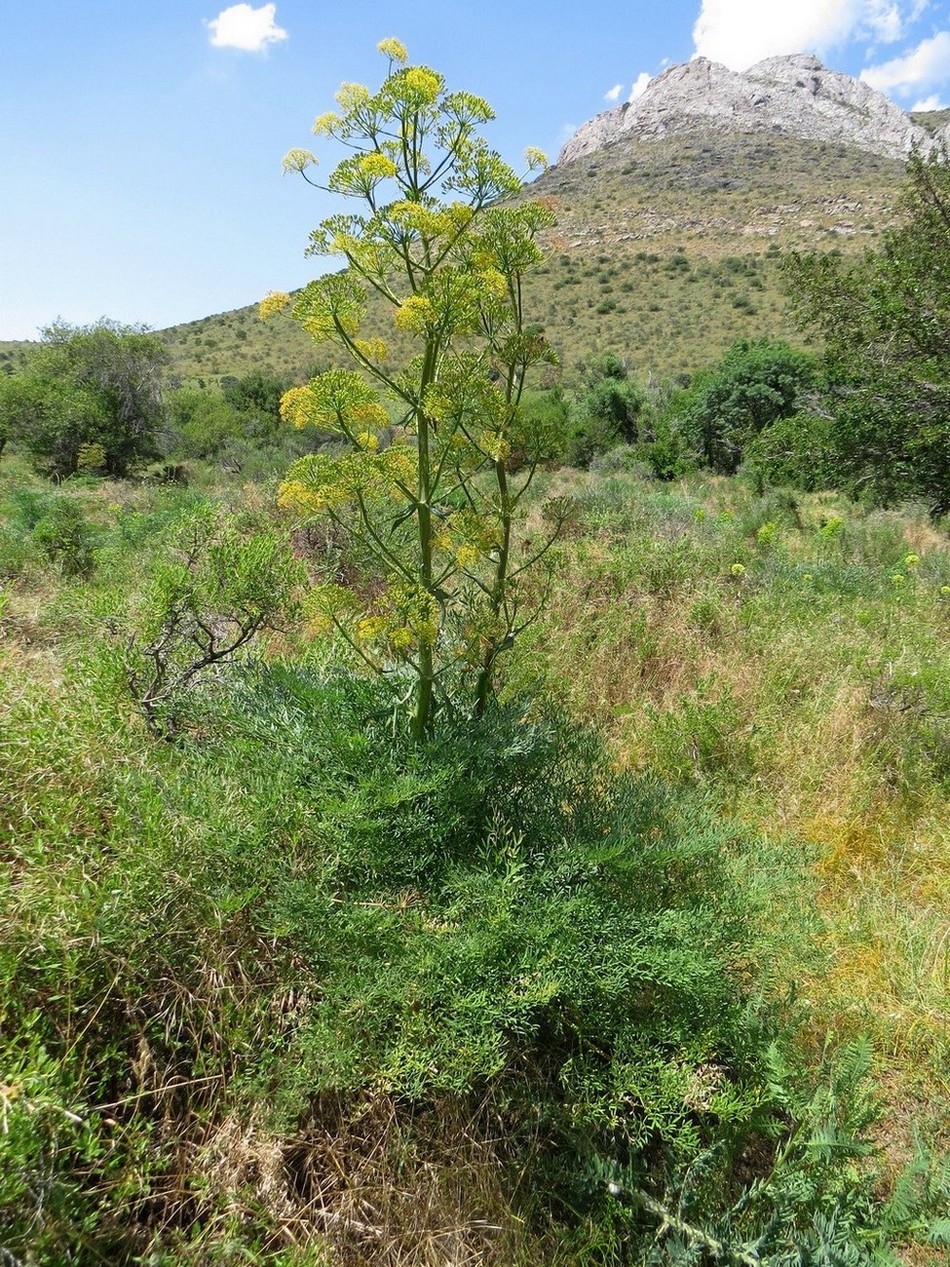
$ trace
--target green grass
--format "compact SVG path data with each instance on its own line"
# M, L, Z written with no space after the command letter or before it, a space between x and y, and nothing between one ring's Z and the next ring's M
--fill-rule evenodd
M315 1264L443 1262L446 1239L470 1262L575 1267L636 1261L657 1230L641 1194L743 1244L776 1208L836 1210L855 1245L917 1236L916 1255L941 1253L883 1203L920 1133L927 1148L945 1147L949 754L950 556L946 534L913 510L872 512L829 495L756 494L740 480L698 478L663 486L629 473L544 471L535 514L555 494L576 502L545 614L514 651L506 674L507 706L476 731L448 722L425 754L408 749L380 688L338 669L298 622L267 636L242 672L212 677L194 696L175 744L151 740L123 687L122 647L141 616L148 575L180 519L205 501L228 508L245 533L274 518L272 490L238 483L172 489L85 479L44 486L8 453L0 466L0 848L5 931L0 941L1 1150L0 1247L65 1261ZM35 529L49 521L85 525L92 565L76 573ZM863 1159L854 1135L871 1132L883 1153ZM810 1220L772 1232L801 1247ZM764 1181L754 1202L733 1206L743 1182ZM834 1158L822 1152L834 1120L843 1143ZM884 1114L874 1125L867 1089L883 1096ZM298 545L317 576L321 558ZM872 1082L854 1081L867 1058Z
M542 666L545 686L574 712L606 729L619 762L707 791L721 807L802 856L801 884L812 893L825 921L820 937L831 958L813 975L807 969L807 928L779 978L808 998L815 1030L869 1035L905 1093L940 1094L947 1055L947 984L950 967L943 914L950 897L950 694L950 551L946 535L912 513L869 511L827 495L757 498L738 481L698 479L662 489L631 476L558 476L553 483L578 499L580 526L559 560L554 590L543 619L516 653L519 682Z

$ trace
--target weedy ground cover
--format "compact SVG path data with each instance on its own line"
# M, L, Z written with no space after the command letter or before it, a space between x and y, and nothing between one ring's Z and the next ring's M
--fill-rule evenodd
M145 487L81 479L52 490L5 458L0 487L4 549L0 635L0 841L4 935L0 939L0 1247L19 1261L336 1264L700 1262L714 1256L778 1263L818 1253L864 1262L907 1240L932 1257L940 1252L948 1176L922 1152L897 1181L906 1134L896 1106L913 1097L928 1147L938 1146L945 1014L946 802L945 658L950 572L943 537L914 515L868 514L830 498L756 497L736 480L661 486L626 475L549 474L547 490L576 502L545 613L508 674L508 699L475 727L444 716L423 751L408 741L385 691L308 646L305 611L250 645L243 659L186 694L173 744L151 738L127 690L129 635L141 631L155 574L181 546L181 526L213 508L248 542L274 521L266 489ZM78 570L35 529L48 521L73 528L91 555ZM318 573L324 546L297 538L297 554ZM889 1116L874 1110L875 1077L889 1095Z
M714 803L761 831L799 872L792 886L822 916L817 926L805 923L791 946L782 946L796 892L778 892L768 925L777 935L764 960L786 965L775 974L807 1009L813 1033L869 1034L903 1094L943 1097L948 1015L948 796L950 792L950 561L946 534L921 512L869 511L826 494L758 496L740 481L698 479L662 488L622 473L608 478L555 475L559 493L577 498L576 534L559 561L552 598L521 659L519 683L540 670L549 690L574 712L606 728L618 763L705 790ZM808 947L823 951L810 970Z

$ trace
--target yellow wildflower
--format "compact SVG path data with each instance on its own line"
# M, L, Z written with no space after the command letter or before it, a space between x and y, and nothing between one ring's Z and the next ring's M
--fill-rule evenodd
M731 575L738 578L744 574L746 570L745 566L739 562L735 562L730 569Z
M316 118L312 127L312 130L315 135L321 135L332 136L334 130L340 121L339 117L335 112L329 111L324 113Z
M281 483L278 489L277 498L277 503L279 507L305 513L312 513L321 509L323 505L323 500L299 480L288 480Z
M435 72L425 67L411 67L405 71L405 86L424 103L430 104L435 102L442 87L442 77Z
M479 447L491 458L495 461L503 461L510 455L511 447L507 439L498 432L485 432L479 439Z
M403 652L408 651L413 642L413 638L411 630L404 626L393 629L389 635L389 640L393 648L398 651Z
M365 85L357 83L344 82L336 93L335 98L343 113L350 113L367 104L371 99L371 93Z
M400 305L395 314L395 323L399 329L410 332L424 334L430 326L435 316L435 311L430 299L420 295L409 295Z
M367 177L374 180L394 177L397 173L397 168L392 159L380 152L375 151L361 157L359 161L360 172Z
M368 360L379 363L387 361L389 353L389 346L381 339L377 338L354 340L354 346L358 352Z
M279 408L282 420L292 423L296 428L301 429L306 426L311 420L315 404L313 392L309 386L292 387L282 395Z
M293 148L285 155L282 164L282 169L285 174L293 172L303 172L307 167L317 165L318 161L316 157L311 151L300 148Z
M284 310L290 304L290 296L283 292L269 292L260 302L258 309L260 320L266 320Z
M354 633L356 642L363 644L377 642L386 631L387 627L387 621L385 617L379 616L369 616L358 621Z
M408 59L408 53L405 45L398 39L394 37L389 37L380 41L377 46L377 51L391 60L400 64L405 64Z

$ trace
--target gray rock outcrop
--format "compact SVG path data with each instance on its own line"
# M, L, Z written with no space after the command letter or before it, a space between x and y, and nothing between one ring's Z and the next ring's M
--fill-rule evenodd
M886 96L851 76L827 69L812 55L768 57L741 75L703 57L670 68L653 79L639 98L602 113L580 127L559 153L558 165L580 158L624 137L652 139L689 131L698 126L720 125L732 131L778 133L823 142L844 144L893 158L905 159L916 145L926 154L936 143L950 141L950 124L932 136Z

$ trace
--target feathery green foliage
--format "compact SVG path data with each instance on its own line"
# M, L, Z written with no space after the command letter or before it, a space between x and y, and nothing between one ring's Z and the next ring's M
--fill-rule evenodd
M323 276L306 287L294 302L294 315L309 333L344 350L352 368L328 370L284 397L283 414L299 426L314 425L335 432L347 444L344 453L305 457L292 465L280 501L304 515L325 515L358 536L377 566L372 599L330 581L323 590L326 618L377 672L412 679L411 726L417 742L430 730L439 704L458 701L458 668L464 665L476 716L486 710L499 658L532 617L523 607L521 578L548 550L553 533L525 560L512 559L515 525L546 443L519 406L529 370L555 359L540 328L526 324L522 279L543 258L538 239L554 218L541 202L511 202L521 182L479 133L493 115L486 102L467 92L447 92L442 76L426 67L410 66L399 42L385 41L379 48L389 59L389 75L376 94L361 85L344 84L337 95L340 111L321 116L314 130L344 143L352 153L332 171L326 188L356 203L356 211L328 217L312 235L312 253L343 257L347 271ZM371 293L388 309L383 338L368 338L362 329ZM410 336L413 354L406 365L391 366L388 342L392 328ZM292 151L284 166L305 176L317 161L308 152ZM381 445L379 433L395 422L391 445ZM543 163L543 156L529 152L530 164Z

